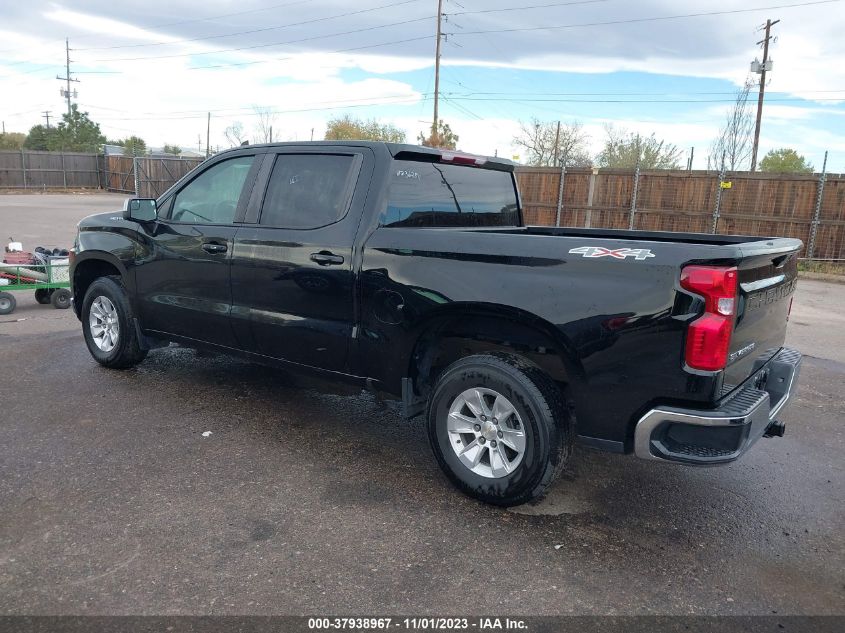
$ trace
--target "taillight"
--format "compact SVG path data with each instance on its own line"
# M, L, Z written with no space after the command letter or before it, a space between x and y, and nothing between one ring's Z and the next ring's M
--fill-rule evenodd
M688 366L696 369L714 371L722 369L726 366L736 310L738 273L736 267L687 266L682 270L680 283L683 288L702 297L705 302L705 313L688 325L685 353L685 361Z

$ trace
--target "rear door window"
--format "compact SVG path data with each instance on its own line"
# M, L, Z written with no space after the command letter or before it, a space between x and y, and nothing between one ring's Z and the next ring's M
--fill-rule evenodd
M356 155L326 154L279 154L276 159L265 196L259 223L265 226L296 229L314 229L331 224L342 218L346 213L360 167L360 157Z
M387 209L381 225L399 227L490 227L519 225L519 207L513 175L509 172L449 164L394 160L390 180Z

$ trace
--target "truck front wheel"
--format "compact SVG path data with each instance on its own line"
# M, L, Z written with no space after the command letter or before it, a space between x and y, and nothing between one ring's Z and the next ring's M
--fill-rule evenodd
M95 280L89 287L85 295L82 308L82 322L85 340L90 353L95 360L102 365L111 368L122 369L131 367L142 361L146 356L146 351L141 348L134 322L130 303L126 291L118 277L102 277Z
M451 481L466 494L488 503L504 506L518 505L539 498L568 462L572 448L572 423L560 389L539 367L517 356L496 353L469 356L450 365L440 376L429 400L427 415L429 438L438 463Z

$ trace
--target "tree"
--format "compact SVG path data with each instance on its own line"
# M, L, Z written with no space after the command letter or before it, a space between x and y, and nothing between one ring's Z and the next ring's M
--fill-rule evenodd
M180 155L182 151L181 147L177 145L172 145L165 143L163 147L163 152L169 154Z
M330 120L327 125L325 140L368 140L401 143L405 142L406 138L404 131L389 123L379 123L375 118L368 121L362 121L347 114Z
M612 125L605 125L605 131L607 137L604 148L597 157L596 163L599 167L608 168L627 168L632 169L639 165L641 169L675 169L679 167L680 150L674 145L663 140L657 139L654 133L649 136L643 136L638 133L632 133L625 130L616 128Z
M432 147L452 150L456 149L459 138L451 129L449 125L442 120L439 120L436 133L432 130L427 136L422 131L418 136L418 142L422 145L428 147Z
M813 173L813 165L807 161L804 156L797 153L794 149L786 148L782 148L774 150L770 150L763 158L760 163L760 171L774 173Z
M101 145L105 143L106 139L102 133L98 124L90 119L87 112L80 112L76 104L72 104L70 113L62 114L62 120L58 125L55 131L55 135L51 137L50 150L93 152L98 151Z
M755 115L753 105L749 101L749 94L753 83L747 79L743 86L738 92L734 101L727 114L725 123L720 131L719 137L713 141L708 157L708 168L721 168L723 157L726 169L733 171L749 168L753 145L753 139L755 124Z
M541 122L535 118L528 123L520 122L521 133L514 138L514 144L523 148L528 152L528 164L535 166L556 166L562 164L567 167L589 167L592 162L588 153L587 142L588 136L584 133L580 123L572 122L561 126L559 136L556 122Z
M57 128L49 127L39 124L32 127L29 132L23 145L24 149L39 151L47 151L51 149L54 144L54 138Z
M117 142L117 144L123 147L127 150L127 154L131 156L140 156L145 154L147 149L146 142L138 136L133 135Z
M27 137L25 134L16 132L10 132L6 133L0 133L0 150L21 150Z
M273 125L277 117L271 108L266 107L252 106L257 116L257 122L254 135L254 142L259 143L270 143L273 139Z
M224 130L224 135L231 146L240 146L246 139L244 132L243 124L239 121L235 121Z

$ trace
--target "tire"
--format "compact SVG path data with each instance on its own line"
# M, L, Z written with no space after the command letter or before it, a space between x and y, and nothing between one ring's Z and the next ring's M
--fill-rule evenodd
M131 306L125 289L119 277L110 276L96 279L89 287L85 295L82 308L82 321L84 337L90 354L101 365L115 369L124 369L129 368L143 361L147 354L146 350L142 349L135 326ZM110 332L108 338L103 332L106 328Z
M6 315L10 314L15 311L16 305L16 299L13 294L6 292L0 292L0 315Z
M38 304L45 305L51 303L51 297L52 289L41 288L35 290L35 299Z
M560 389L539 367L517 356L496 353L469 356L452 364L441 374L429 399L427 413L429 440L440 466L449 479L465 494L485 502L501 506L514 506L540 498L569 461L573 442L573 426ZM479 409L478 392L482 396L486 422L472 412L470 404ZM471 433L460 432L470 428L466 420L472 420ZM490 417L497 411L501 420ZM471 462L478 462L473 471Z
M72 296L71 292L65 288L60 288L53 291L49 299L54 308L59 309L67 309L71 306Z

